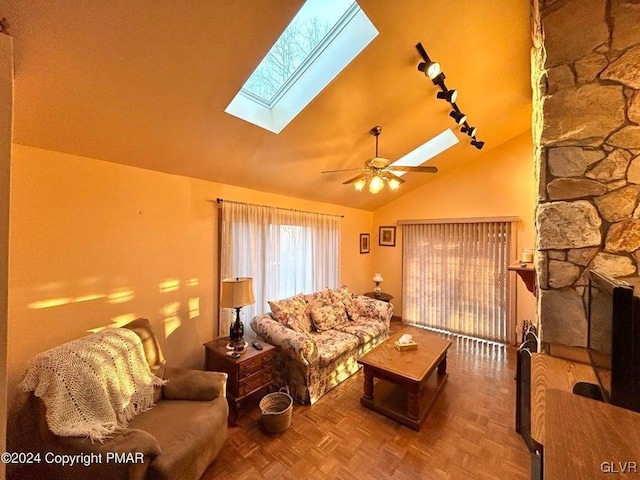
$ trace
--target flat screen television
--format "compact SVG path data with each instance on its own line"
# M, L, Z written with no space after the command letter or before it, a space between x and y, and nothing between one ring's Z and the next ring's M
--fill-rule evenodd
M588 347L592 364L597 374L605 399L610 403L628 409L640 412L640 297L634 295L634 287L628 283L618 280L596 271L591 271L590 276L588 296Z

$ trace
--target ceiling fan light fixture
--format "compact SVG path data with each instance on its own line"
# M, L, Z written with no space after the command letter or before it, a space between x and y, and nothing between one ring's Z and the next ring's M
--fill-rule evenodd
M373 194L376 194L380 192L384 187L384 182L380 176L376 175L371 179L371 180L369 184L369 192Z
M453 110L452 110L449 115L453 118L458 125L461 125L465 123L467 118L466 115L459 111Z
M456 89L452 89L450 90L444 90L437 93L437 98L446 100L447 102L451 103L455 103L457 96L458 93Z
M355 190L360 191L362 191L363 190L365 185L366 185L366 179L363 178L353 183Z
M475 137L477 132L477 128L475 127L468 126L464 126L461 128L461 132L464 133L473 138Z
M480 141L474 138L473 140L472 138L471 145L472 145L479 150L481 150L483 147L485 143L484 141Z
M392 190L396 190L400 185L400 182L394 178L393 178L389 180L388 181L389 188Z

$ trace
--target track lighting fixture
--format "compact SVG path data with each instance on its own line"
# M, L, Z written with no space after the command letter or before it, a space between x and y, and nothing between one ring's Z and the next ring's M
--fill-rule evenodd
M432 80L433 84L440 87L442 89L446 89L444 82L445 78L446 78L444 73L442 72L434 78Z
M452 110L449 114L455 121L458 125L463 125L466 121L466 115L461 112L456 110Z
M415 46L423 60L418 65L418 70L424 73L440 90L437 94L437 98L446 100L453 108L449 114L458 125L462 125L461 132L472 138L471 145L478 149L482 149L485 142L476 139L477 128L469 125L465 114L461 112L456 102L457 101L458 93L456 89L448 89L445 84L445 75L442 71L439 63L432 61L421 43L419 43Z
M477 129L476 127L472 127L467 125L463 125L460 132L465 133L470 137L476 138Z
M446 100L447 102L451 103L455 103L457 96L457 92L456 88L451 90L444 90L440 92L437 93L437 98Z
M430 62L421 62L418 66L418 70L423 72L427 77L433 80L435 78L439 75L441 71L441 67L438 62L434 62L428 61Z
M481 150L483 147L485 143L484 141L479 141L474 138L473 140L469 143L479 150Z

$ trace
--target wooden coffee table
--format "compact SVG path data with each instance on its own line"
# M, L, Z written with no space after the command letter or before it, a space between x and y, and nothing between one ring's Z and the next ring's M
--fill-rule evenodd
M425 330L415 327L406 326L357 361L364 366L364 394L361 398L361 404L418 431L447 380L446 365L447 352L451 342ZM418 346L416 350L398 351L393 344L405 333L411 334ZM375 387L374 397L374 378L376 378ZM438 374L432 375L436 369Z

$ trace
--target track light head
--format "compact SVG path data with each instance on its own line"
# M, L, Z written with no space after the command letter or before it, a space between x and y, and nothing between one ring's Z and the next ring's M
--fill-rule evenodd
M446 89L444 82L444 81L446 77L445 75L442 71L441 73L436 76L436 77L432 79L433 84L443 89Z
M464 133L473 138L475 138L477 132L477 128L475 127L468 126L464 126L461 128L461 132Z
M476 140L475 138L469 143L479 150L481 150L483 147L485 143L486 142L482 141Z
M466 121L466 115L461 112L454 110L452 110L449 115L450 116L454 119L457 124L460 125L464 124Z
M433 79L441 73L441 65L437 62L430 61L428 62L421 62L418 66L418 70L423 72L428 78Z
M437 93L437 98L446 100L447 102L451 103L455 103L457 98L458 93L456 89L452 89L450 90L444 90Z

